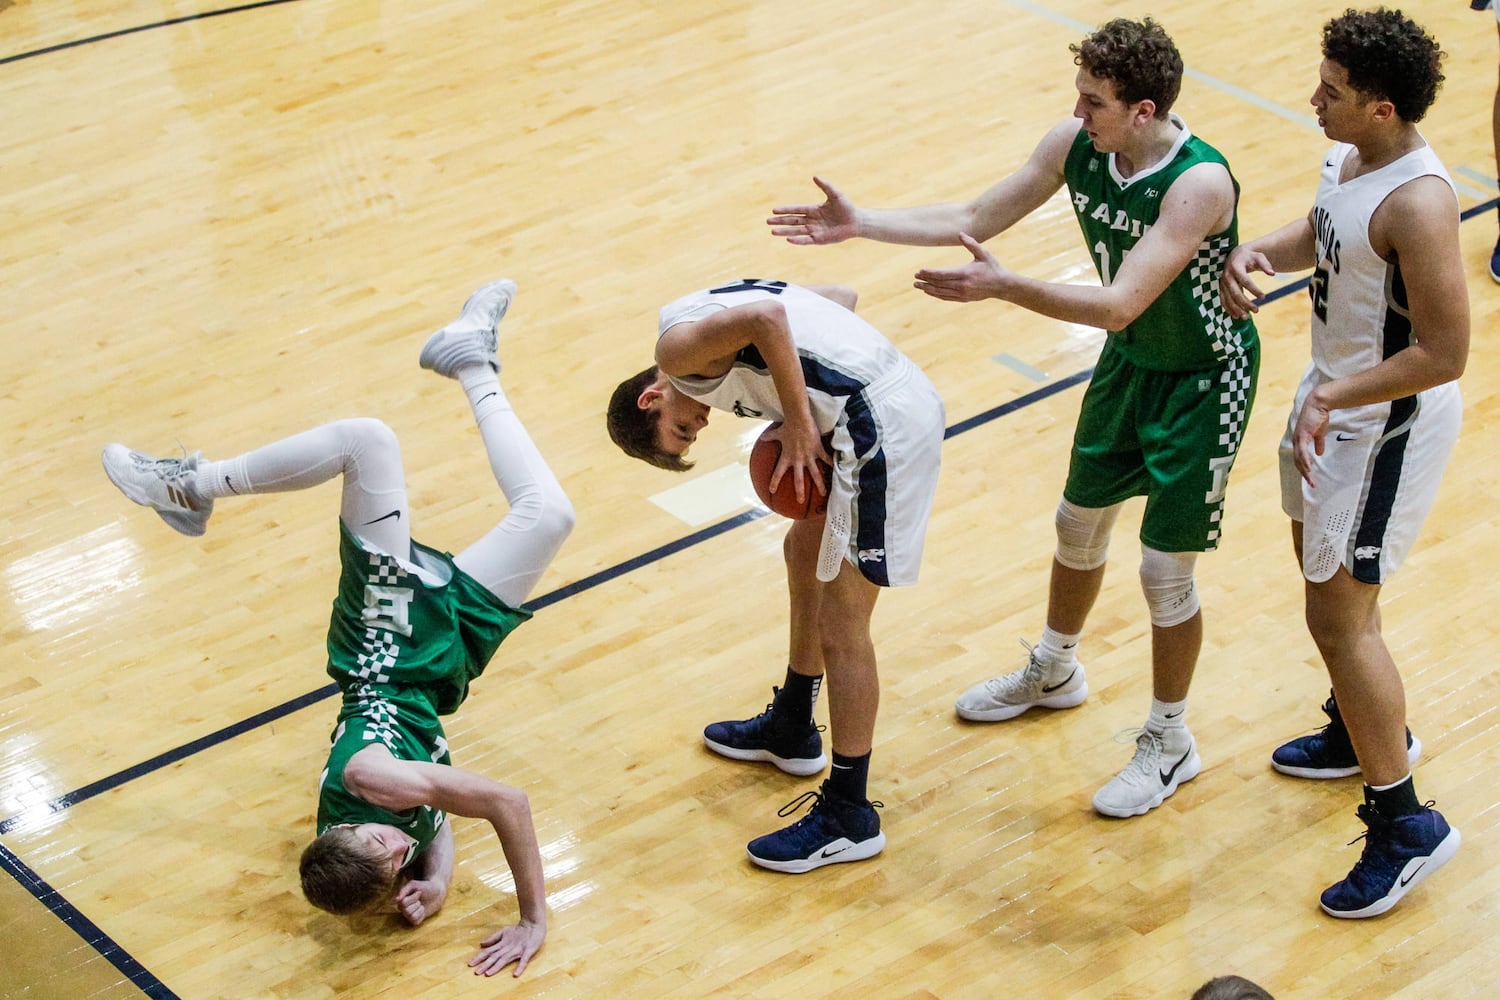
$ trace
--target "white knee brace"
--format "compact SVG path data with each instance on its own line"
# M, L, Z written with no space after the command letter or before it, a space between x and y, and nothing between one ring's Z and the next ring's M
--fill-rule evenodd
M1063 498L1057 509L1055 519L1057 537L1056 560L1069 569L1084 571L1094 570L1104 565L1107 559L1110 536L1120 505L1104 508L1086 508L1075 506Z
M1200 606L1194 583L1193 573L1197 552L1162 552L1143 545L1140 575L1152 625L1167 628L1182 624L1192 618L1199 610Z

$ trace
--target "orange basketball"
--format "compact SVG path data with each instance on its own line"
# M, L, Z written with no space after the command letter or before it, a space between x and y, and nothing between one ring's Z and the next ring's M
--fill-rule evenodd
M790 474L784 476L775 494L771 493L769 485L781 453L781 442L768 437L767 433L782 425L773 422L762 433L752 448L749 460L750 479L760 501L774 512L790 519L804 519L824 516L827 506L827 490L831 484L832 468L820 462L825 492L820 494L813 483L805 482L806 501L797 501L793 480Z

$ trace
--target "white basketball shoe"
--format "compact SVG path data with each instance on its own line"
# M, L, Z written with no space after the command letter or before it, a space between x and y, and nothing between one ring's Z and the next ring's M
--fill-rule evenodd
M456 378L459 370L470 365L487 364L498 374L500 367L497 354L498 339L497 326L505 315L517 289L516 283L509 279L500 279L481 286L466 301L458 318L430 336L421 350L419 366L450 378Z

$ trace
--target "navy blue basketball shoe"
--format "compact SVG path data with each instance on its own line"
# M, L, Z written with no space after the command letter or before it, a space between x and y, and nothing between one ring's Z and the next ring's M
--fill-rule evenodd
M1298 777L1316 779L1330 779L1352 776L1361 772L1349 735L1334 699L1332 694L1322 707L1329 718L1329 724L1317 733L1294 739L1277 748L1272 755L1272 767L1282 773ZM1409 766L1414 766L1420 757L1421 744L1408 729L1406 733Z
M1386 913L1407 893L1454 856L1461 842L1459 830L1451 827L1429 800L1419 812L1393 819L1385 817L1368 801L1357 809L1357 815L1366 825L1365 844L1360 858L1346 878L1321 893L1321 908L1332 916L1342 918L1364 918Z
M812 721L802 724L788 722L775 711L775 696L780 689L773 687L773 700L760 715L747 720L715 722L704 729L704 741L709 750L731 759L743 761L765 761L790 774L806 777L821 772L829 761L823 752L819 728Z
M783 873L803 873L826 865L868 859L880 853L886 842L876 810L882 803L847 799L835 792L826 780L819 791L806 791L777 812L780 817L790 816L811 800L812 805L807 814L786 828L753 840L746 848L750 860L758 866Z

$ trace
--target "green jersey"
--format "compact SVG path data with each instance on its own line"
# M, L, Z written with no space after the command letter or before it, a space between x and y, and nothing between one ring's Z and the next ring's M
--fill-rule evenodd
M369 804L345 789L344 768L355 753L378 741L397 759L450 764L448 747L439 716L453 713L465 699L470 681L479 676L505 636L531 616L529 611L509 607L455 565L450 555L413 542L410 563L363 547L340 520L340 555L342 570L328 635L328 672L339 685L342 701L326 769L321 777L317 829L319 834L338 824L376 822L395 826L417 840L419 853L431 842L444 820L442 811L425 806L397 813Z
M1206 370L1254 348L1257 334L1251 319L1233 320L1221 302L1218 283L1227 255L1237 243L1237 211L1226 230L1206 237L1193 260L1131 325L1108 334L1108 344L1139 368L1164 372ZM1154 166L1123 179L1116 170L1114 154L1096 152L1086 132L1080 130L1065 161L1065 178L1082 232L1103 284L1108 287L1129 252L1157 220L1161 202L1171 184L1186 170L1205 161L1228 166L1222 154L1194 136L1175 115L1171 118L1182 132L1171 152Z

